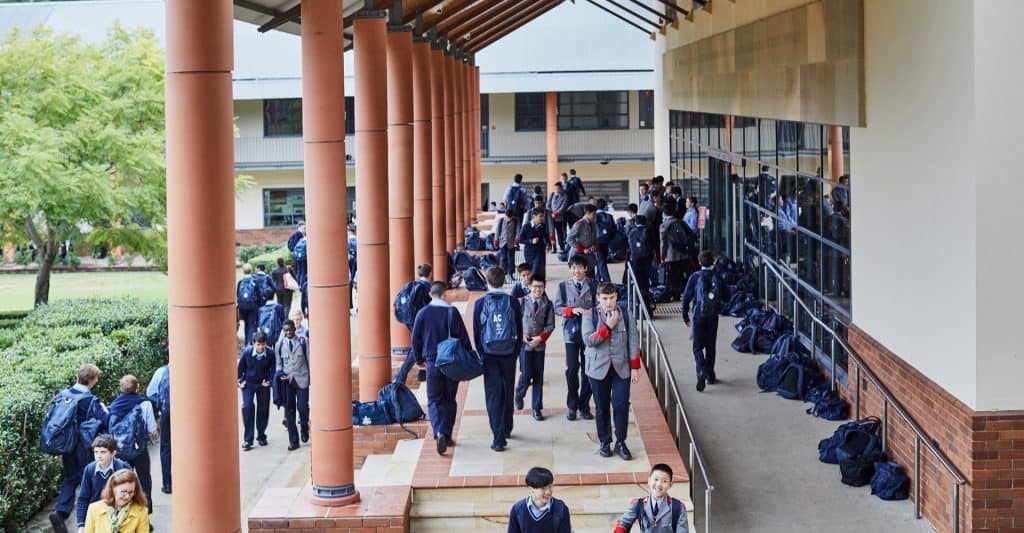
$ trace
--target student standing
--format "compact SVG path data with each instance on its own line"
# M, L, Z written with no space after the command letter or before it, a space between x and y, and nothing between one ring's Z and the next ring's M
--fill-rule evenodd
M499 267L492 267L485 272L489 290L487 294L477 300L474 306L474 344L484 361L484 385L487 410L492 436L491 449L497 452L504 451L513 426L513 399L515 383L515 369L516 357L522 349L522 312L518 301L502 290L506 273Z
M132 468L128 463L116 457L117 449L117 440L109 434L100 434L93 440L92 445L94 461L87 464L82 473L82 479L76 501L76 520L79 531L84 530L88 508L90 504L99 500L108 480L115 471Z
M499 261L500 265L504 271L510 274L515 270L515 253L517 230L518 226L515 225L515 221L506 213L501 213L499 210L495 231L497 242Z
M611 421L614 416L615 453L624 460L631 460L632 456L626 444L629 405L630 385L639 381L640 356L638 331L635 322L624 306L618 305L618 291L611 283L604 283L598 286L598 304L582 318L582 335L586 346L587 374L590 379L595 402L596 427L600 443L599 453L603 457L611 457L612 430Z
M503 200L506 206L506 215L509 219L514 221L513 227L518 228L522 226L522 219L531 204L526 191L522 184L523 176L516 173L513 179L513 184L508 187L504 193Z
M126 416L140 416L145 426L147 434L144 441L134 443L142 449L135 449L135 457L128 457L132 450L121 450L124 460L133 467L137 474L148 501L148 511L152 515L152 486L151 463L148 451L148 444L150 439L158 434L158 430L152 404L144 397L138 394L139 382L134 375L128 374L121 378L119 384L120 394L111 404L109 408L109 424L111 428L118 428L117 422ZM138 409L137 413L132 415L132 411Z
M564 502L553 497L553 486L554 476L550 470L540 467L534 467L529 470L525 477L525 482L529 490L529 496L515 503L510 511L508 533L571 533L572 529L569 510Z
M699 214L697 207L697 198L692 196L685 199L685 209L683 217L684 222L695 232L698 230Z
M528 263L522 263L517 266L516 271L518 276L518 280L513 285L510 291L511 296L517 300L522 298L530 293L531 282L534 276L531 265Z
M417 313L411 336L411 352L419 366L425 367L429 418L438 454L444 454L448 446L454 443L452 434L457 412L456 396L458 387L458 382L449 378L435 366L438 344L449 338L458 339L465 348L471 349L472 345L460 314L443 299L447 286L443 283L435 282L430 285L431 302Z
M649 477L648 484L649 496L633 499L626 511L617 522L613 533L625 533L631 530L634 523L639 525L641 533L688 533L689 529L686 509L680 500L670 497L668 493L672 485L673 470L667 464L659 463L653 466Z
M593 270L596 263L595 257L597 241L597 232L596 223L597 209L595 205L587 204L584 210L584 216L574 223L567 237L567 242L571 250L570 258L577 256L583 256L587 262L588 270L588 277L593 277Z
M696 391L704 391L706 383L714 385L718 379L714 370L719 316L724 295L719 294L719 284L713 268L714 258L712 252L705 250L700 253L699 258L701 270L688 280L682 299L682 317L685 325L692 328L693 353L695 361L697 378ZM692 325L689 315L690 302L694 303Z
M524 258L531 266L531 270L534 276L543 278L545 274L546 253L549 240L549 229L544 222L545 214L543 210L535 209L531 213L531 221L520 230L518 240L524 247Z
M570 169L568 179L569 191L570 203L574 203L578 201L587 194L581 178L577 176L575 169Z
M169 381L169 362L156 370L147 388L146 394L148 398L156 404L159 417L158 422L160 438L160 453L162 480L161 493L172 494L171 455L170 404ZM168 347L164 346L165 361L169 361Z
M592 281L586 277L587 261L581 256L575 256L570 263L570 279L560 282L554 306L555 313L564 318L563 324L566 358L567 408L567 420L576 420L577 410L583 419L589 420L593 418L590 407L590 401L592 393L590 380L586 377L586 361L584 355L584 344L581 333L582 325L581 318L584 313L595 306L595 293Z
M269 416L271 382L276 366L274 351L267 347L267 337L261 332L257 332L252 345L245 347L237 363L237 376L238 386L242 393L242 404L241 413L244 427L243 450L248 451L252 449L254 430L257 434L257 440L260 446L267 446L266 428Z
M661 259L667 271L667 280L666 284L670 294L675 298L681 295L686 272L685 264L689 261L688 250L679 247L679 243L673 237L677 231L682 231L686 235L690 234L689 228L682 219L676 217L676 211L673 203L666 203L663 207L664 220L660 228L661 254Z
M286 266L285 261L283 257L277 257L277 267L271 272L271 276L274 283L277 302L282 305L287 309L290 309L293 294L291 290L286 287L285 279L285 275L291 273L290 268Z
M288 451L299 448L300 435L303 443L309 442L309 388L310 382L308 344L306 339L297 335L295 323L291 320L286 320L282 328L283 334L275 346L274 351L276 358L276 370L280 381L287 383L285 399L285 422L289 438ZM296 410L298 414L298 428L296 424Z
M90 462L92 440L95 435L90 436L87 440L82 439L80 431L76 431L77 442L74 450L61 456L63 469L62 479L55 508L48 516L55 533L67 533L65 522L70 515L74 505L75 491L79 487L84 468ZM83 423L90 420L99 420L98 433L105 432L108 418L107 411L102 402L90 392L100 377L100 369L93 364L84 364L78 369L76 385L62 391L55 397L54 402L75 402L76 428L81 428ZM45 426L42 437L47 438Z
M548 339L554 330L554 307L545 294L545 279L535 277L531 283L531 293L520 300L523 316L523 333L524 345L520 360L520 375L515 394L515 407L518 411L524 408L524 399L528 388L532 387L532 402L533 418L538 421L543 420L543 390L545 347Z
M550 213L559 250L563 252L566 250L566 236L567 226L566 211L568 204L564 189L562 182L556 182L554 191L550 194L547 203L547 208Z
M306 228L304 222L300 222L296 231L289 237L288 244L288 248L291 255L295 278L300 285L304 283L307 279L307 255L308 257Z
M243 277L237 282L236 293L238 316L244 323L244 337L243 344L249 344L257 328L259 315L259 309L265 302L262 298L260 286L253 274L253 268L248 262L242 265Z

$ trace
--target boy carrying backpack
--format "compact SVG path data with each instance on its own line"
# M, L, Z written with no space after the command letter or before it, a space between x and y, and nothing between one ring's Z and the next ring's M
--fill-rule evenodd
M124 460L135 470L147 498L149 514L152 514L152 486L151 463L148 452L148 444L151 437L157 435L157 425L152 404L146 397L138 394L139 386L138 380L134 375L128 374L121 378L119 384L120 394L109 406L109 432L116 440L119 458Z
M684 324L692 328L693 351L696 365L697 382L696 391L703 391L706 383L715 385L717 378L714 370L719 313L724 296L713 269L714 255L706 249L699 256L701 271L689 277L682 297L682 314ZM692 325L689 316L689 309L692 301L694 317Z
M504 451L512 429L516 358L522 349L522 310L518 301L502 290L506 274L500 267L493 267L485 271L489 292L475 302L473 318L474 322L474 343L484 362L484 385L487 411L492 435L491 449L497 452Z
M625 533L631 530L634 524L638 523L641 533L688 533L689 529L686 509L680 500L673 498L667 494L672 485L673 470L668 465L660 463L653 465L648 482L649 496L632 500L629 507L616 524L614 533Z

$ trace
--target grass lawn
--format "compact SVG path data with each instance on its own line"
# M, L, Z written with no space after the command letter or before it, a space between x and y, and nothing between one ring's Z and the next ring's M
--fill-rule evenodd
M51 274L50 291L50 301L91 297L132 296L145 301L166 301L168 280L166 275L160 272L82 272L66 273L59 272ZM36 274L0 274L0 310L31 310L33 305Z

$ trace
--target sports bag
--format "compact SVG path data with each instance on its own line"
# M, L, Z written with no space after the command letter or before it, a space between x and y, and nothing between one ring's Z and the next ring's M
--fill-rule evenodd
M875 473L870 482L872 495L873 494L884 500L903 500L909 497L908 491L910 480L899 464L891 461L875 463Z
M819 455L819 461L831 464L838 464L837 450L842 443L849 432L857 430L867 431L873 434L880 425L880 420L876 417L870 417L853 421L840 425L830 437L821 440L818 445Z
M853 457L849 459L840 460L839 465L841 476L841 482L846 485L858 487L869 484L876 473L875 464L887 461L887 457L885 452L877 451L869 454Z
M740 330L739 335L732 341L731 346L735 351L742 353L755 353L753 344L757 331L756 326L748 325ZM777 379L774 383L777 384Z
M87 399L94 401L95 397L90 394L74 394L67 390L62 390L56 394L49 404L40 435L40 450L50 455L60 455L73 452L78 442L78 432L77 405L79 401Z
M487 354L498 355L513 355L520 325L515 323L512 303L513 299L509 294L492 294L485 295L477 327L481 329L481 339L483 347Z
M144 453L148 453L147 449L148 441L148 432L142 414L142 405L138 404L120 418L111 416L109 423L109 433L117 440L117 453L120 458L128 460L133 460Z
M857 457L870 455L882 450L881 439L877 436L875 432L863 427L856 427L846 432L835 451L835 456L840 462Z
M382 401L360 402L357 400L352 400L352 404L353 424L362 426L371 425L386 425L393 422L389 417L385 405Z
M849 408L846 402L839 397L830 387L827 382L809 391L807 395L807 401L813 403L812 407L807 409L805 413L821 418L832 421L848 419L848 414Z
M805 401L808 393L817 383L819 374L814 362L798 357L791 361L783 371L779 379L776 389L778 395L788 399Z
M237 293L237 303L239 310L246 311L250 311L258 309L263 304L260 300L261 292L254 276L249 275L242 278L238 284Z
M463 282L467 290L474 291L483 291L487 289L487 284L481 271L476 267L470 267L463 273Z
M458 381L469 381L481 375L484 371L482 360L476 352L464 346L460 339L451 336L451 323L453 311L448 309L448 338L438 344L436 358L434 364L446 377Z
M415 280L404 285L397 295L393 303L394 316L398 322L412 328L417 312L430 302L429 291L429 284L421 280Z
M721 299L723 295L720 289L719 281L712 271L704 271L697 274L698 277L695 284L695 288L696 296L693 311L694 317L708 317L717 316L720 314L722 307Z
M464 271L477 265L473 258L472 255L464 251L457 251L453 257L453 266L456 271Z
M791 361L788 357L781 355L772 355L758 366L756 377L756 382L759 388L765 392L775 392L783 372L789 365Z
M384 385L378 392L378 402L381 402L390 421L399 423L403 429L418 438L417 434L404 427L404 423L422 419L425 415L414 394L404 383L394 381Z

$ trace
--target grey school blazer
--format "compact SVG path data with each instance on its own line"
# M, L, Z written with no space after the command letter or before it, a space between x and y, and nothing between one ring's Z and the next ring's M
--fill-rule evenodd
M586 374L593 379L603 379L608 375L609 367L613 368L616 374L621 378L626 379L630 378L631 360L638 357L639 334L633 317L620 305L623 315L607 340L602 338L596 333L605 324L606 314L602 306L598 305L582 315L582 335L585 346L585 356ZM596 327L593 313L597 313Z

